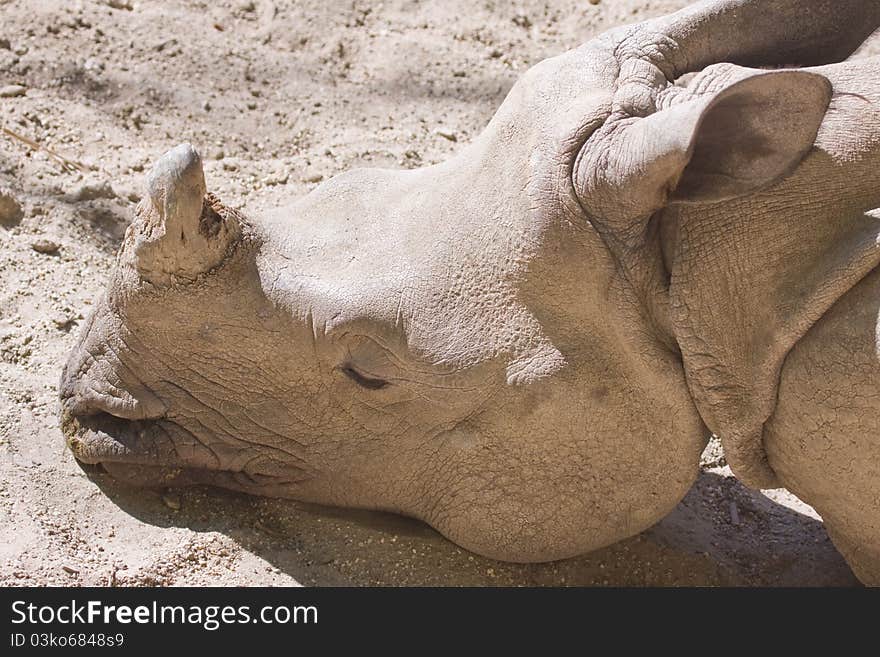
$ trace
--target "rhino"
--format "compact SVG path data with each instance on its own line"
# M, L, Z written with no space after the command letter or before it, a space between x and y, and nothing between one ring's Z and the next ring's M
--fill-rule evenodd
M245 216L208 191L199 154L189 143L175 147L156 161L118 252L115 269L61 374L61 427L74 457L135 485L207 485L328 505L384 510L419 518L465 549L496 559L521 562L557 560L594 550L647 529L674 508L694 483L709 433L719 434L734 473L752 487L786 486L820 511L835 542L863 582L880 584L880 373L877 342L880 295L880 184L880 59L843 62L880 24L880 2L857 0L709 0L660 18L609 31L573 50L539 63L520 78L483 132L444 163L413 170L358 169L334 177L293 202L258 216Z

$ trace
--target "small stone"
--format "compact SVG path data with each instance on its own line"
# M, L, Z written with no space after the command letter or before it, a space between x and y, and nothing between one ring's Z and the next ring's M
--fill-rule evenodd
M11 50L11 44L8 38L0 38L0 49Z
M66 572L70 574L79 574L79 570L68 565L62 565L62 569Z
M106 4L114 9L120 10L133 11L133 3L129 0L107 0Z
M58 253L61 248L59 244L49 239L42 238L33 242L31 246L33 250L39 253L47 255L54 255Z
M246 104L247 109L251 110L255 110L257 106L257 103L253 101L248 101Z
M437 135L446 139L453 142L457 142L458 140L456 133L446 129L441 128L436 130Z
M22 209L19 203L9 191L0 189L0 225L7 227L14 225L20 221L23 215Z
M730 501L729 507L731 524L736 526L740 525L740 517L737 505L735 501Z
M309 183L317 183L322 181L324 177L323 174L313 174L303 178L304 182Z
M219 148L213 148L208 151L208 155L209 159L214 160L223 160L225 157L225 153L223 149Z
M123 186L114 190L118 198L128 200L129 202L136 203L140 201L142 197L141 192L137 189L127 186Z
M236 163L225 159L222 163L222 166L225 171L237 171L239 167Z
M0 97L7 98L17 97L25 95L27 88L21 85L13 84L0 87Z
M93 58L89 58L85 60L83 65L83 69L87 71L99 73L105 71L105 64L99 60Z
M180 496L174 493L169 492L162 495L162 500L165 505L170 509L174 511L179 511L182 505Z
M289 173L281 171L283 172L276 172L267 176L263 179L263 183L268 186L282 185L287 183L289 179Z
M105 180L99 181L87 181L74 189L70 195L71 199L78 202L100 199L111 199L117 196L109 182Z
M589 4L593 5L597 5L600 4L601 0L588 0Z

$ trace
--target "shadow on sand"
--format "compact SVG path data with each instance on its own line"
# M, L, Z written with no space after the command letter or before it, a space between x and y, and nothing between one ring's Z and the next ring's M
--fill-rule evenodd
M252 497L216 489L194 488L174 491L180 498L180 511L163 504L161 490L128 488L99 471L89 475L120 508L144 522L163 527L179 526L198 532L219 531L305 585L604 585L616 586L671 585L855 586L859 584L831 543L820 521L740 485L735 479L704 471L691 491L668 517L646 532L593 553L568 560L541 564L511 564L485 559L459 548L421 522L385 513L332 509L283 500Z

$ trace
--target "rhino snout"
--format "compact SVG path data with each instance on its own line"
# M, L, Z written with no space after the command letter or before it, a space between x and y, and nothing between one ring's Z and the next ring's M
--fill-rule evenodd
M87 462L100 462L102 454L109 456L118 455L122 437L131 434L135 424L162 418L166 412L166 406L158 397L145 387L129 368L116 356L117 352L103 345L96 345L99 325L92 317L80 342L63 368L59 385L59 398L61 409L61 427L68 443L79 460Z

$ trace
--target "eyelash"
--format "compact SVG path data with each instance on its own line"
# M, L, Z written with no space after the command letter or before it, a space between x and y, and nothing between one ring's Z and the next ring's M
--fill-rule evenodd
M372 390L378 390L384 388L390 384L386 380L365 377L350 366L342 366L340 369L347 377L362 387Z

